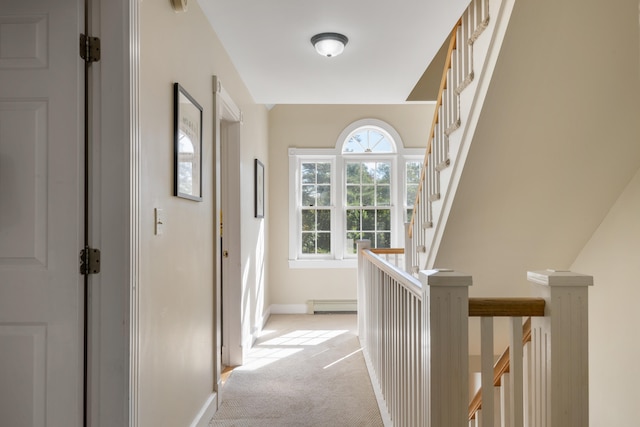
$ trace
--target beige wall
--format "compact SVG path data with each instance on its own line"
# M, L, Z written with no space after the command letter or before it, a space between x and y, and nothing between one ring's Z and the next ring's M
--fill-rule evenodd
M640 172L639 170L570 268L575 271L594 276L594 285L589 292L590 421L592 426L613 426L634 425L637 421L638 387L640 380L640 343L637 338L637 308L640 296Z
M385 121L397 130L407 148L425 148L427 142L426 138L429 131L434 109L433 105L380 105L278 105L269 112L269 156L272 166L269 173L270 183L270 237L269 245L270 261L270 273L269 277L271 304L303 304L312 299L356 299L356 269L289 269L288 262L289 223L288 204L289 173L288 168L288 148L293 147L316 148L334 148L340 133L352 122L366 118L373 118Z
M469 152L436 261L436 267L454 268L473 274L474 284L470 291L473 296L529 295L530 287L526 280L526 271L549 268L565 269L569 267L640 165L640 84L638 68L638 0L623 0L607 3L596 0L541 0L537 2L516 1L511 18Z
M214 390L214 312L215 248L214 243L215 215L212 76L217 75L228 92L244 113L241 141L242 192L252 193L253 156L260 156L267 165L267 108L255 105L201 11L197 2L190 2L187 13L174 13L169 1L141 1L141 101L142 173L140 211L140 379L139 410L140 426L188 426ZM179 82L204 107L203 146L203 202L196 202L173 197L173 111L172 82ZM264 264L264 251L258 248L258 230L260 226L249 214L242 214L243 268L248 295L258 294L257 284L264 285L264 280L256 277L257 266ZM163 208L165 214L164 235L154 237L153 208ZM255 298L252 303L245 306L249 318L263 309Z
M504 41L440 249L437 267L452 267L473 274L474 284L470 291L473 296L513 296L530 294L530 284L526 282L526 271L549 268L568 269L595 276L595 285L590 291L590 406L592 426L635 425L637 416L634 412L638 399L640 346L634 336L640 266L640 177L640 105L638 0L623 0L605 3L598 0L541 0L536 2L516 1Z

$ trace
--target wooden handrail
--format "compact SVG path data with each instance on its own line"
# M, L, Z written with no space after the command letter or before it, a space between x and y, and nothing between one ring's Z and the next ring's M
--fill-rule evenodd
M426 170L428 163L428 157L432 150L432 142L435 134L435 130L439 117L439 108L442 104L443 100L443 93L447 86L447 76L448 72L451 67L452 56L453 52L457 45L457 29L463 23L461 18L455 25L451 33L449 45L437 98L434 115L428 139L427 148L424 159L418 189L414 203L413 211L409 229L408 232L410 238L412 238L415 214L420 201L420 193L425 177Z
M545 300L540 298L469 298L469 317L517 317L544 316Z
M510 365L509 360L509 346L498 359L494 365L493 382L494 387L501 385L501 379L504 374L509 372ZM469 412L468 419L471 420L475 419L477 411L481 409L482 405L482 389L479 389L472 399L469 405ZM523 346L527 343L531 341L531 317L528 317L523 326Z
M371 252L379 255L392 254L404 254L404 248L373 248L369 250L371 251Z

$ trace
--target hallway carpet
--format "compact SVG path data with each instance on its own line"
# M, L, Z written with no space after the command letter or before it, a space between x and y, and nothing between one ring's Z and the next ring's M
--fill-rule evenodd
M222 390L222 404L210 423L210 427L251 426L285 427L296 426L383 426L378 407L356 334L356 315L334 314L316 315L272 315L266 325L262 335L250 351L246 364L233 370Z

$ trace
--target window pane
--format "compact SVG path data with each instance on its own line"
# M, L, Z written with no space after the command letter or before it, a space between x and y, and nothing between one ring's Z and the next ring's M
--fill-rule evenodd
M317 182L320 184L330 184L331 180L331 164L329 163L318 163L317 166Z
M412 162L406 162L406 182L410 184L418 184L420 176L422 163L417 161Z
M316 163L302 163L302 175L301 179L303 184L314 184L316 181Z
M361 202L360 197L360 186L351 185L347 185L347 206L361 206L360 203Z
M363 138L362 134L356 134L351 137L345 144L343 148L343 153L360 153L364 151L364 148L362 142Z
M330 186L328 185L318 185L317 188L317 206L329 206L331 205L331 201Z
M390 184L391 168L390 163L378 163L377 166L376 175L377 183L382 184Z
M375 213L376 211L372 209L364 209L366 210L362 210L362 230L375 230Z
M321 209L317 211L317 230L326 231L331 231L331 211L327 209Z
M346 214L347 220L346 229L349 230L355 230L359 231L361 229L360 227L361 223L360 218L360 210L349 209Z
M390 200L390 187L388 186L378 186L377 191L376 206L389 206L391 205Z
M376 243L376 247L379 248L390 248L390 234L389 232L385 232L383 233L376 233L377 240Z
M407 223L411 222L412 217L413 213L413 209L407 209L406 212L406 221Z
M372 162L362 162L362 184L371 184L375 183L376 173L376 163Z
M331 252L331 244L330 233L318 233L317 236L317 253L322 254L326 254Z
M315 231L316 229L316 225L315 210L303 210L302 213L302 230L305 231Z
M315 254L315 233L302 233L302 253L305 254Z
M359 163L348 162L347 164L347 168L346 175L347 184L359 184L360 182L360 174L361 170L360 165Z
M375 186L371 185L366 185L368 186L362 186L362 205L360 206L374 206L375 204Z
M348 232L346 236L345 245L345 252L348 254L355 254L357 251L357 247L356 242L361 239L361 233L352 232Z
M406 203L407 206L413 206L415 202L418 186L419 185L417 185L412 184L407 186Z
M394 151L393 146L387 135L376 128L366 126L356 130L343 145L343 153L377 153L392 152Z
M393 148L391 142L385 137L383 137L375 147L374 152L393 152Z
M370 240L372 247L376 247L375 233L374 232L370 232L368 233L362 233L362 238L368 240Z
M316 202L316 185L302 185L302 206L315 206Z
M391 227L390 210L386 209L382 210L382 209L378 210L377 211L377 217L376 230L390 230Z

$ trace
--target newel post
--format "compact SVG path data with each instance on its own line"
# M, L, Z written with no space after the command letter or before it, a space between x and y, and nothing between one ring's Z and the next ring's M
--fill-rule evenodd
M593 277L566 271L545 270L527 273L528 280L533 283L534 296L544 298L546 302L545 317L532 317L531 361L532 365L531 403L530 425L537 427L585 427L589 425L588 334L588 287L593 285Z
M357 310L358 334L361 341L365 339L366 311L366 272L364 256L363 256L362 251L371 247L371 241L365 239L365 240L356 240L358 257L357 278Z
M423 286L422 314L423 328L423 347L424 403L425 425L429 427L440 427L444 426L457 427L468 426L468 407L469 403L468 384L468 291L472 283L472 276L450 270L428 270L420 272L420 280Z
M413 256L414 246L412 237L410 235L411 223L405 223L404 226L405 226L404 255L404 268L407 273L412 274L413 272Z

